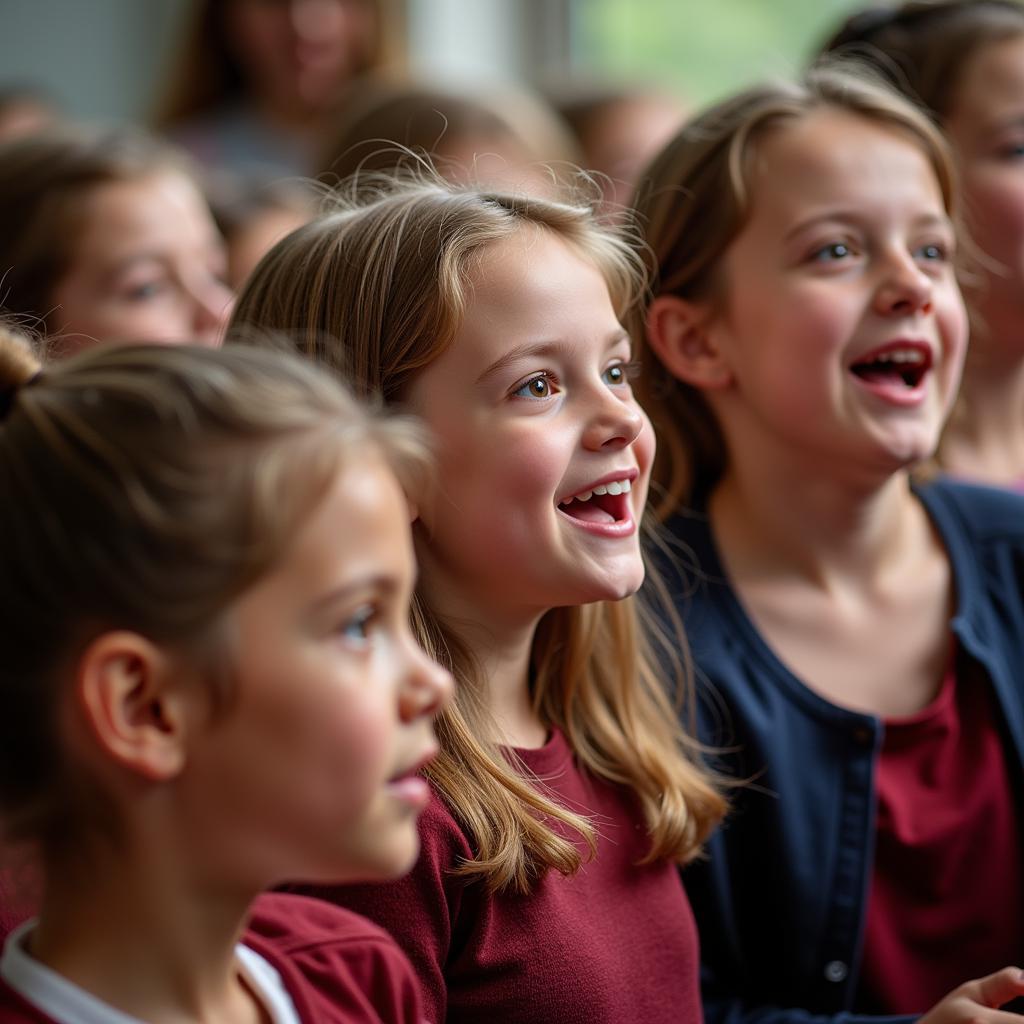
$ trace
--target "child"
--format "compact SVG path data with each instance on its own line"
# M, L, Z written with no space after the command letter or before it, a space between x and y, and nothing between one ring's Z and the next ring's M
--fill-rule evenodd
M703 862L684 875L701 932L706 1015L710 1021L815 1022L925 1013L926 1022L1016 1020L991 1008L1024 993L1024 976L1005 965L1023 958L1020 799L1024 696L1018 677L1024 642L1024 502L1013 495L944 482L912 484L908 468L931 455L956 392L966 343L966 317L957 286L950 161L938 131L902 98L871 82L823 68L798 85L764 86L725 101L687 125L649 167L637 207L658 279L652 300L630 322L635 343L650 347L641 390L665 444L657 472L671 544L699 569L677 594L699 679L706 681L702 739L734 751L724 762L750 784Z
M407 426L371 421L332 381L277 353L137 346L93 350L45 371L8 338L0 343L0 576L4 590L0 679L0 812L6 843L30 845L45 876L39 916L8 936L0 963L0 1018L5 1022L161 1021L419 1022L419 997L410 966L387 935L358 917L299 896L257 894L294 876L329 881L390 878L410 869L418 851L415 820L429 793L415 773L436 750L430 720L449 692L450 680L416 645L407 624L414 569L406 503L395 476L421 472L421 447Z
M572 165L578 155L568 128L546 102L526 91L507 88L488 94L477 89L472 95L426 84L397 84L368 80L352 91L346 112L323 152L324 179L338 181L360 171L388 171L408 163L411 153L427 157L451 181L507 191L524 190L550 197L559 192L559 173Z
M96 343L132 341L166 343L193 341L213 346L219 344L231 297L221 278L225 270L223 245L204 199L180 155L169 147L133 132L55 129L0 145L0 280L0 307L30 329L49 337L51 354L65 354Z
M530 197L472 191L431 181L399 183L383 180L355 195L346 208L296 231L268 254L245 288L229 329L293 328L300 348L348 374L360 390L421 415L437 440L441 484L433 500L420 505L414 528L420 569L417 611L418 634L456 675L456 700L438 723L442 753L427 772L434 790L421 827L424 850L411 877L392 888L320 888L320 895L366 913L395 932L425 982L430 1020L456 1022L674 1021L699 1019L696 936L675 864L693 857L721 810L721 797L685 753L685 740L649 658L631 597L645 574L637 540L655 439L630 390L630 346L619 320L640 282L628 248L597 226L588 210Z
M175 54L167 89L155 118L155 128L173 138L206 167L258 175L265 180L316 172L314 159L355 76L404 65L405 21L387 0L191 0L184 36Z
M939 455L943 466L959 476L1024 490L1024 312L1024 178L1019 171L1024 137L1024 8L1015 0L943 0L927 3L916 0L892 8L867 10L850 18L826 47L871 61L913 99L922 103L944 128L957 155L967 224L980 253L965 284L974 315L971 345L957 409L944 436Z

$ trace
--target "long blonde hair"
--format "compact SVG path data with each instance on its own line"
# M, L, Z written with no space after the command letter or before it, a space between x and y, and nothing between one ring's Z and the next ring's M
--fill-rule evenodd
M229 341L247 341L252 329L290 331L301 351L346 375L357 392L400 406L412 380L453 342L465 314L473 267L489 245L531 225L552 232L602 272L619 316L638 298L644 278L631 247L597 225L588 208L533 198L458 188L422 173L416 180L370 179L337 196L339 209L300 229L278 244L257 268L240 297L229 330ZM659 674L634 599L552 610L540 622L532 651L533 704L544 721L562 729L580 762L590 773L635 791L652 838L647 862L666 857L682 862L692 857L723 812L723 800L688 751L689 744ZM497 745L490 741L481 670L468 648L420 595L413 620L422 643L457 679L456 699L437 724L443 753L427 770L434 785L474 838L477 857L459 869L463 875L482 878L489 888L526 892L549 867L570 875L583 861L575 844L557 834L550 822L565 823L596 850L595 826L584 816L567 810L513 768Z
M670 374L647 345L645 321L650 301L662 294L719 304L723 299L720 267L723 256L751 215L750 176L758 144L771 130L821 109L836 108L900 132L921 149L934 169L947 211L955 218L955 172L947 143L927 116L864 69L844 60L840 65L820 65L798 81L770 83L749 89L713 106L686 124L641 176L633 204L641 232L636 251L645 262L653 284L644 303L635 305L626 324L644 367L636 388L660 438L653 479L660 492L655 508L661 520L692 499L695 491L712 487L727 466L727 454L720 428L701 391Z

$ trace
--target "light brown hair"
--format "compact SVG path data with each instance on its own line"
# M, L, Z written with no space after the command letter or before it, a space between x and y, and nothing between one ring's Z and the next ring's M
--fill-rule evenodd
M344 180L357 172L389 170L408 165L410 156L427 158L450 180L473 180L473 168L456 165L454 155L468 143L480 153L494 151L507 158L510 154L525 165L546 166L553 178L577 161L579 155L569 130L555 111L540 98L521 91L503 90L500 97L479 93L469 96L437 86L371 81L362 82L353 90L348 108L338 122L337 132L325 148L320 161L328 181Z
M870 65L896 88L927 109L941 122L948 116L958 88L960 75L968 60L982 47L1024 34L1024 6L1014 0L910 0L895 6L869 6L850 16L821 47L821 52L850 56Z
M844 111L899 132L924 152L935 172L947 212L955 216L955 173L948 147L939 130L916 107L867 72L856 74L846 61L843 69L825 65L809 71L800 81L771 83L748 89L712 107L687 123L644 172L633 202L642 236L638 251L647 264L653 284L647 302L633 308L626 324L644 365L637 390L660 438L653 479L660 490L655 508L661 520L715 483L727 464L727 454L720 428L700 389L677 379L662 365L646 342L645 318L651 299L661 294L720 305L726 300L719 267L726 252L751 215L750 176L759 141L778 127L823 109Z
M637 299L643 278L629 246L597 225L588 208L521 196L462 189L425 176L421 180L365 182L339 197L340 210L297 230L268 253L242 292L229 329L229 340L244 340L250 328L289 331L299 349L349 377L357 391L400 406L412 380L454 342L467 308L474 266L490 245L527 228L551 232L602 271L619 316ZM648 860L692 858L723 810L723 800L688 753L688 742L665 691L635 599L551 610L539 624L532 651L532 700L544 723L560 727L583 766L595 775L633 789L652 837ZM496 744L484 704L482 670L455 631L435 613L421 593L414 609L414 624L421 642L456 678L456 699L437 721L442 753L426 771L475 842L477 858L460 869L466 876L481 877L490 888L527 892L549 867L570 875L582 862L576 846L553 830L550 821L566 823L595 848L595 826L584 816L565 809L511 767Z
M135 180L169 170L190 174L190 164L176 149L140 132L122 129L55 128L0 144L0 296L0 310L31 328L47 333L54 291L69 268L79 236L87 219L85 202L91 192L105 185Z
M5 841L38 843L50 864L76 849L84 837L118 827L98 785L86 778L62 740L58 721L76 660L92 639L113 628L135 631L201 671L215 713L229 706L233 691L231 641L226 614L237 598L277 563L304 515L323 496L343 461L376 449L408 485L420 489L427 462L419 432L403 421L381 422L364 411L332 378L291 354L250 349L213 350L189 346L120 346L90 350L39 372L39 363L20 340L5 333L0 338L0 585L4 610L0 630L4 657L0 666L0 813Z

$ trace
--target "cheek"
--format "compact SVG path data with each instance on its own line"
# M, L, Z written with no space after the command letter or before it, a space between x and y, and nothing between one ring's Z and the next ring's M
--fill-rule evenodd
M1013 166L1003 166L996 168L971 170L965 175L964 184L966 213L974 241L987 253L997 258L1015 258L1024 247L1024 169Z
M643 421L643 427L633 444L632 449L637 462L639 473L634 489L640 488L636 507L641 509L646 502L651 470L656 452L656 436L652 425L646 414L641 409L641 414Z

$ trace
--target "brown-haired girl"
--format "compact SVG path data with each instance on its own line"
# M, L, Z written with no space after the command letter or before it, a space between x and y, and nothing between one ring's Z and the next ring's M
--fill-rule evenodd
M402 16L394 0L193 0L184 38L156 119L156 127L187 149L203 165L272 177L314 173L325 132L329 133L340 102L354 77L400 62Z
M706 1014L710 1021L821 1022L923 1014L926 1022L1017 1020L993 1008L1024 992L1019 963L1024 953L1020 831L1024 709L1018 669L1024 646L1024 502L1016 495L942 481L914 483L909 468L932 454L956 392L966 345L966 317L956 281L955 207L950 158L937 129L902 97L864 79L821 68L800 83L762 86L730 98L691 121L652 163L636 203L656 283L651 298L630 324L635 343L646 348L641 392L662 439L660 509L674 546L687 553L676 597L705 694L701 737L730 751L722 760L750 784L737 796L734 816L709 845L709 858L685 873L701 933Z
M912 99L922 104L943 127L957 157L965 218L973 241L980 251L973 272L965 281L965 292L974 315L971 343L958 405L939 449L942 466L959 476L1024 490L1024 210L1024 6L1014 0L912 0L894 7L866 9L851 17L825 47L869 61Z
M257 894L294 877L334 881L391 878L410 868L418 849L415 821L429 794L414 772L437 750L430 721L450 691L450 678L422 654L407 625L414 569L407 503L395 473L420 486L422 447L408 426L373 421L331 381L292 357L258 351L132 346L92 350L44 371L11 339L0 340L0 583L3 589L0 743L0 816L5 844L24 846L42 867L40 914L7 936L0 959L0 1020L81 1024L87 1021L420 1022L417 984L406 959L382 931L350 913L298 896Z
M348 204L282 240L258 267L241 297L228 336L251 327L292 329L300 349L347 374L359 390L419 414L436 437L441 486L419 509L414 528L420 570L416 614L419 637L457 678L456 700L439 721L442 754L427 770L434 794L421 826L424 850L412 875L394 888L319 889L321 895L365 912L395 932L425 982L430 1019L456 1022L670 1021L699 1019L696 933L675 865L692 858L722 811L721 798L686 753L686 742L651 661L632 597L644 576L638 536L655 442L648 422L631 394L630 345L619 320L640 286L638 265L626 246L597 226L589 210L528 197L478 192L427 180L358 188Z
M222 242L207 205L181 153L138 132L66 128L47 131L0 145L0 309L48 339L49 353L60 355L99 343L133 341L139 342L219 344L231 297L222 280L225 259Z

